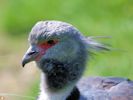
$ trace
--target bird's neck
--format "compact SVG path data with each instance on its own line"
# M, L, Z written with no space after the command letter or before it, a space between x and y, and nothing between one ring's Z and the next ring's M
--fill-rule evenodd
M43 79L41 79L42 82L43 80L45 84L49 90L54 91L61 90L65 88L74 84L74 86L79 79L83 73L85 67L83 63L85 62L74 61L70 62L61 62L54 59L45 59L45 61L39 63L38 65L42 71L43 75Z
M41 92L39 97L38 100L79 100L80 94L79 90L75 87L75 84L71 84L71 86L67 86L66 88L56 91L57 90L53 91L50 91L48 87L46 82L46 78L45 74L42 74L41 79Z
M86 51L85 54L82 50L83 53L81 54L79 51L79 56L75 58L78 58L76 59L72 59L68 61L59 61L55 59L46 59L41 61L43 62L39 62L38 65L42 71L41 82L41 93L38 100L69 100L70 97L70 100L77 100L75 99L71 99L71 97L75 97L75 93L78 94L79 94L76 88L76 93L74 87L75 87L78 80L79 80L83 73L85 69L86 59Z

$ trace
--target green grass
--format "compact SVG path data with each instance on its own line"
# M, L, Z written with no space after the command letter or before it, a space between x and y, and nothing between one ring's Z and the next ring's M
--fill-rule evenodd
M99 40L111 45L114 49L112 51L104 53L97 53L90 61L87 65L87 69L85 75L88 75L115 76L127 77L133 79L133 52L132 54L133 48L132 44L133 42L133 0L109 0L111 1L103 0L65 0L67 1L61 0L41 0L37 1L33 0L28 1L26 0L8 0L8 2L5 0L1 0L0 7L0 36L1 34L0 41L0 55L7 55L14 54L13 59L16 59L14 63L9 56L7 60L0 58L1 61L0 68L5 68L4 65L9 66L18 66L19 63L24 52L28 46L27 43L27 39L28 33L33 25L40 20L58 20L65 21L72 24L78 28L85 36L95 36L99 35L106 36L112 36L112 39L103 39ZM38 83L38 79L29 89L27 94L32 95L37 95L38 90L37 89Z

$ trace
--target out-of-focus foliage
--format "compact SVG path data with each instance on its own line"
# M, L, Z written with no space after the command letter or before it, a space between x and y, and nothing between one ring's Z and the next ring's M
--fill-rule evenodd
M21 31L23 33L27 33L30 29L34 23L40 20L48 20L50 19L67 21L76 25L87 33L88 32L93 33L95 32L100 33L104 33L108 34L109 32L113 32L114 34L114 30L118 32L127 28L131 28L130 25L132 24L133 16L132 9L133 11L133 5L132 7L133 1L131 0L112 0L108 1L104 0L66 0L67 1L61 0L29 0L31 1L23 0L3 0L2 4L6 6L3 7L4 11L3 20L3 24L5 28L9 33L9 34L13 34L20 35Z

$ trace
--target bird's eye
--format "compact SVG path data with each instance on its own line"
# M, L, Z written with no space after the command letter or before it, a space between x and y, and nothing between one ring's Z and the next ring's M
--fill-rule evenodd
M53 45L51 44L55 44L55 41L53 40L48 40L47 43L48 44Z
M39 47L47 49L45 48L49 48L53 46L57 43L59 42L56 40L49 40L44 42L43 42L37 45L39 46Z

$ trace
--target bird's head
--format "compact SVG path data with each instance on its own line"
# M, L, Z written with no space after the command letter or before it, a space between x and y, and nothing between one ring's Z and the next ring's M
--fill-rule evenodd
M76 59L80 59L81 61L82 57L81 56L87 57L84 55L88 55L85 53L87 52L86 49L84 41L82 39L83 36L80 33L76 28L71 25L70 24L58 21L41 21L36 24L35 25L32 29L29 36L29 42L30 46L23 58L22 63L23 66L28 63L32 61L34 61L38 63L41 62L45 61L47 59L54 59L61 62L71 61Z

